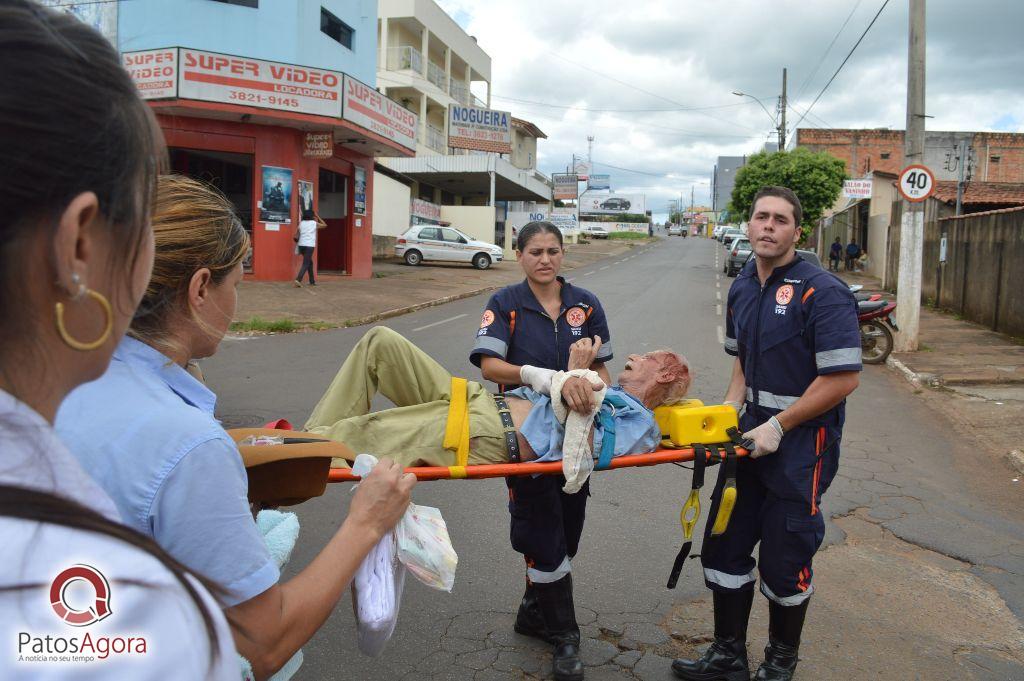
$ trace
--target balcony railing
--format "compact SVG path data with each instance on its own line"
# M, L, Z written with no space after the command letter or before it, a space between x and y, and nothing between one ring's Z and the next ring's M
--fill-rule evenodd
M481 108L486 108L486 104L476 96L472 96L472 105Z
M442 154L447 151L447 143L445 137L444 131L428 124L425 128L425 138L424 143L430 148Z
M416 49L410 46L401 46L388 49L388 62L387 66L388 70L398 71L403 70L411 70L422 75L423 58L422 54Z
M450 95L459 102L464 105L468 105L470 101L470 92L467 85L457 80L452 80L450 84Z
M432 62L428 62L427 67L427 79L436 86L443 92L448 93L448 79L443 68L438 66Z

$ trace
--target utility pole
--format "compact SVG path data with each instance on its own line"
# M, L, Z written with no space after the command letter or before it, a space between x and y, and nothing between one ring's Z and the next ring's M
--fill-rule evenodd
M780 102L781 113L778 131L779 149L780 152L785 151L786 141L786 120L787 98L787 69L783 67L782 92Z
M921 291L924 220L924 202L911 202L904 199L901 220L901 231L897 297L897 322L900 329L896 336L894 349L898 352L918 351ZM907 165L924 162L925 126L925 67L926 23L925 0L909 0L908 69L905 150L904 154Z
M962 205L964 189L965 165L966 167L968 150L966 140L961 140L959 147L959 156L958 160L959 166L958 170L959 174L957 188L955 215L959 217L962 213Z
M588 153L587 160L590 167L590 172L593 172L592 159L592 150L594 139L595 139L593 135L587 135L588 145Z

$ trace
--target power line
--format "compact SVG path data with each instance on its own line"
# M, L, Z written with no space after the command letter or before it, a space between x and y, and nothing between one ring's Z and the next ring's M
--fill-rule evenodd
M576 110L599 113L628 113L649 112L653 113L660 112L679 112L709 110L735 107L748 105L752 102L743 102L720 105L700 107L665 108L657 109L651 108L629 109L598 109L572 105L565 105L513 98L492 94L492 98L513 102L567 110Z
M553 56L585 70L635 90L678 106L686 106L677 101L639 87L631 83L617 79L607 74L571 60L550 50L549 52ZM738 127L757 132L754 128L713 116L703 111L695 111L714 120Z
M803 117L794 125L794 130L800 124L831 84L847 62L867 34L889 2L889 0L885 0L876 14L833 75L818 94L807 109Z
M853 8L831 41L812 72L806 77L798 90L797 94L794 99L799 100L803 93L806 87L817 73L824 62L826 58L852 17L859 7L863 0L858 0Z

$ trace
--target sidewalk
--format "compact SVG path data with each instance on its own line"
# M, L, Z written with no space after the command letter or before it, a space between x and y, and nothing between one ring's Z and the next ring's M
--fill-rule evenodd
M960 319L952 314L921 307L919 330L920 351L910 353L893 353L887 363L900 372L919 389L919 393L963 432L975 438L996 458L1005 458L1018 475L1024 475L1024 456L1020 452L1024 434L1024 347L1006 335L994 332L978 324ZM894 294L882 291L880 279L859 274L840 271L839 276L850 284L863 284L865 291L877 291L894 300Z
M432 263L410 268L396 259L374 260L374 277L366 280L355 280L345 276L326 274L318 275L316 287L295 288L292 282L243 281L240 286L235 322L244 322L256 316L265 321L289 320L297 324L333 327L359 325L490 291L521 280L523 272L515 260L496 263L486 270L476 270L467 263ZM571 270L588 265L601 259L620 254L648 242L595 241L589 244L568 245L562 270L564 275L571 278Z

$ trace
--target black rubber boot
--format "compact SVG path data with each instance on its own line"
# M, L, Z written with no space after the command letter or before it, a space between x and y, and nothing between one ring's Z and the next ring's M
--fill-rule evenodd
M584 668L579 656L580 632L575 615L573 596L572 576L569 574L554 582L548 583L534 583L534 589L538 598L538 604L550 641L554 645L553 662L553 676L556 681L581 681L584 677Z
M747 626L753 598L753 588L737 592L713 592L715 628L715 640L700 659L678 659L673 661L672 670L676 676L687 681L749 681L749 668L746 647Z
M519 608L514 626L514 630L519 634L536 638L551 643L553 642L545 624L540 608L535 586L528 582Z
M802 630L810 598L795 606L783 606L773 601L769 601L769 644L765 650L765 659L756 672L755 681L791 681L798 661L798 652Z

